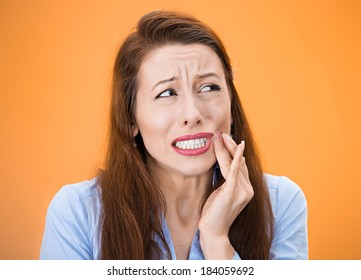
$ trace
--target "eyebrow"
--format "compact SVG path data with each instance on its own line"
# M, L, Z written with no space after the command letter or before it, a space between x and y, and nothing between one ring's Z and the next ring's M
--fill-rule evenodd
M156 83L152 89L153 90L158 86L161 84L173 81L179 79L177 78L173 76L173 77L166 79L160 81Z
M196 79L199 80L209 77L215 77L220 78L217 74L213 72L209 72L204 74L196 75ZM160 81L156 83L152 89L153 90L158 86L165 83L174 81L178 79L178 78L173 76L173 77L166 79Z
M215 77L220 78L219 75L214 72L210 72L208 73L207 73L195 76L197 77L195 78L199 80L202 79L209 77L213 77L211 76Z

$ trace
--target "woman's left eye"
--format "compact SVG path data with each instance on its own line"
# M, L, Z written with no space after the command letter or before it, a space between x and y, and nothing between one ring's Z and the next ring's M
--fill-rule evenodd
M219 91L221 89L218 85L212 84L208 84L206 85L205 85L200 88L200 92L206 92Z

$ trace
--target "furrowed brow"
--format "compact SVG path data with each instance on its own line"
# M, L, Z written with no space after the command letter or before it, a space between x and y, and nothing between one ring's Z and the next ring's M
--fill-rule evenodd
M198 80L203 79L209 77L215 77L220 79L219 75L214 72L208 72L210 73L201 74L196 76L196 79L200 79Z
M165 79L160 81L156 83L152 89L153 90L158 86L165 83L175 81L173 80L177 80L177 78L175 77L170 77L172 78Z

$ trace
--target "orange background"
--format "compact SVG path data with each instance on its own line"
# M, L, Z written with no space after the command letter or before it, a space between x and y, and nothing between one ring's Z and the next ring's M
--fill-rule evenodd
M360 181L361 135L360 123L361 117L361 2L349 0L299 1L245 1L145 1L39 1L2 0L0 4L0 173L0 259L38 259L47 206L61 185L91 178L102 164L106 139L111 70L117 48L142 14L157 9L171 9L189 12L213 27L223 40L233 61L236 83L258 142L267 172L289 176L302 187L308 200L309 212L309 250L311 259L361 259L361 185Z

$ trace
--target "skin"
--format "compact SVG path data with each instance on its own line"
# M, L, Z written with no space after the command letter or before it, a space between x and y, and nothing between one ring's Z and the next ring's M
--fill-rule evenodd
M230 108L230 98L221 61L212 49L195 43L194 45L169 45L151 51L142 62L138 75L139 89L136 95L134 135L141 134L147 151L146 160L150 170L158 182L166 200L167 206L166 219L171 236L177 259L187 259L196 230L199 229L201 246L206 259L232 259L234 250L228 238L228 231L233 221L253 196L253 189L249 181L247 167L243 156L244 142L238 145L228 136L232 120ZM203 154L190 156L180 154L172 147L176 138L186 135L191 135L201 132L214 133L208 140L212 146ZM218 160L225 183L207 198L207 192L211 185L214 164ZM203 209L201 207L206 199Z

